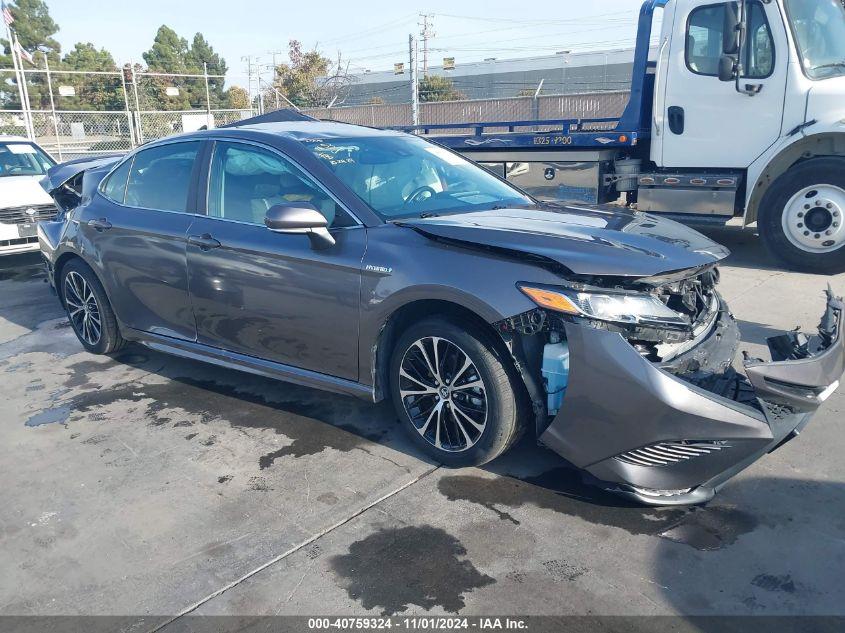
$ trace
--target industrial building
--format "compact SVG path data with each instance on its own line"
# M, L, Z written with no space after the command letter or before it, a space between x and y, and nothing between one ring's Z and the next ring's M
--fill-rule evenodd
M541 94L568 94L627 89L630 82L634 52L632 47L602 51L580 52L561 51L556 54L515 59L489 59L477 62L462 63L457 59L453 69L446 69L442 66L429 66L429 75L445 76L451 79L455 88L469 99L503 98L519 96L535 92L542 82ZM343 105L357 105L371 103L406 103L410 100L409 71L405 63L402 74L392 71L365 72L354 76L342 102Z

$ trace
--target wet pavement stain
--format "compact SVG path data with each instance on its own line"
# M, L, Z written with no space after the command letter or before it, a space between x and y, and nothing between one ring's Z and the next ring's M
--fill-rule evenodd
M6 268L0 269L0 281L7 281L20 282L29 281L46 278L46 273L44 267L39 265L33 265L14 268Z
M386 431L363 429L360 435L346 430L354 427L332 421L357 416L358 412L368 406L371 411L370 420L378 417L371 414L374 406L349 399L323 396L317 401L302 397L301 390L278 383L279 387L293 392L292 399L270 399L230 384L171 375L159 369L158 374L168 379L166 383L147 384L134 381L107 388L92 389L60 402L50 411L70 409L75 417L95 415L97 409L119 402L137 403L147 401L143 413L150 427L163 427L175 420L164 413L173 409L184 411L187 416L196 416L202 425L218 420L237 428L269 429L292 440L289 445L260 457L260 468L265 469L280 457L290 456L296 458L320 453L328 448L345 452L366 446L368 435L383 437ZM99 371L110 364L91 361L78 362L67 383L71 385L85 384L87 373ZM127 360L140 363L149 361L145 356L136 355ZM202 441L209 447L217 438L209 438ZM44 411L46 417L58 415ZM196 434L189 434L185 439L192 439Z
M233 479L233 475L226 475L218 477L217 481L220 485L221 484L227 483Z
M512 510L528 505L577 517L590 523L622 529L633 535L657 536L701 550L715 550L731 545L742 535L754 530L759 523L753 515L737 509L723 506L657 508L637 505L619 497L584 484L577 470L561 467L535 477L516 479L506 476L491 478L468 475L444 476L438 483L438 489L449 501L467 501L481 505L497 515L499 519L520 525Z
M659 533L660 537L704 551L718 550L735 543L739 537L753 531L758 525L758 519L754 516L739 509L723 506L710 505L701 507L693 507L686 510L686 516L675 525Z
M358 602L366 609L380 608L383 615L401 613L414 604L428 610L437 608L450 613L459 613L465 606L465 593L497 582L493 578L479 572L465 557L467 552L463 545L453 536L441 529L430 526L411 526L399 528L382 529L350 545L348 554L333 556L329 560L332 569L343 583L350 598Z
M563 467L555 478L555 488L551 489L538 485L527 485L527 480L519 480L508 477L489 478L470 475L443 476L438 483L438 490L451 501L467 501L481 505L497 515L501 519L518 525L519 521L509 511L527 505L579 517L586 521L624 529L632 534L653 534L676 524L685 514L685 510L674 508L668 509L646 508L633 505L622 499L599 490L593 490L582 484L578 472Z
M28 418L24 425L28 427L33 427L57 423L64 424L68 421L71 411L70 407L63 406L45 410Z
M751 584L766 591L773 592L795 593L797 587L789 574L777 576L768 574L760 574L751 581Z
M572 582L587 572L586 568L582 566L572 564L562 560L550 560L541 564L548 574L556 581L563 581Z

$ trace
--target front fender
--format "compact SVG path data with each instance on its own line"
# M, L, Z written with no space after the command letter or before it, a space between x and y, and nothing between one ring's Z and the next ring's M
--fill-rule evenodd
M772 184L792 166L799 161L818 156L845 156L845 124L838 121L817 122L792 135L784 137L765 154L756 160L747 170L746 204L743 225L747 226L757 220L761 203ZM845 118L845 110L841 114Z

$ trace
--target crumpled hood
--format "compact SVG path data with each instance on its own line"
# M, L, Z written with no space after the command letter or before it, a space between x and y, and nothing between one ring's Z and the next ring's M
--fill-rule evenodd
M82 172L99 169L104 170L103 176L108 169L122 158L122 155L114 154L80 158L64 162L56 165L49 169L46 176L41 179L41 186L45 192L51 193L60 188L63 184Z
M51 204L53 199L39 186L39 181L43 176L33 175L35 176L8 176L0 178L0 208L18 207L28 205L36 205Z
M577 275L634 277L648 277L716 263L729 255L729 250L692 229L669 219L616 207L600 206L544 206L535 208L520 208L474 212L436 217L397 220L396 224L409 227L429 236L536 255L555 261Z

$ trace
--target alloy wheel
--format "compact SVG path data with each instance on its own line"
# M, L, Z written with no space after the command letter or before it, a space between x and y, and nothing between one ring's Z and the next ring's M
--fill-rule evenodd
M65 278L64 289L65 302L68 316L76 332L88 345L95 346L99 342L102 334L101 311L95 295L91 286L77 271L70 271Z
M400 396L405 410L418 433L429 443L438 449L450 452L460 452L468 450L478 442L486 428L488 407L486 388L478 369L466 353L455 343L441 337L424 337L414 342L404 353L400 367Z

